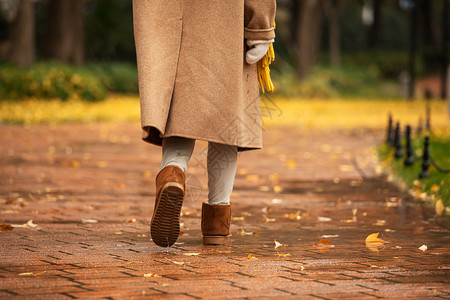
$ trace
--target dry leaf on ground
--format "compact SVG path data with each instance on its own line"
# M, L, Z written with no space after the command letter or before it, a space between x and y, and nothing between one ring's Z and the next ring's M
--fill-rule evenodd
M14 229L14 227L12 225L8 224L1 224L0 227L0 231L9 231Z
M287 257L292 255L290 253L284 254L280 254L282 253L277 252L277 255L280 257Z
M420 250L424 252L429 248L425 245L421 245L423 246L419 247L419 251Z
M382 239L378 238L379 233L373 233L366 237L365 243L367 248L372 251L377 252L379 252L379 248L383 247L385 241Z
M441 216L443 213L445 209L445 207L442 200L440 198L437 202L436 200L435 207L435 211L438 216Z
M266 222L274 222L277 220L274 218L268 218L264 213L263 216Z
M276 249L281 246L288 246L285 244L280 243L276 240L274 240L275 245L274 248Z
M322 217L320 216L317 218L319 222L328 222L332 220L331 218L327 217Z
M143 277L158 277L160 276L154 273L146 273L148 274L144 274Z
M197 256L201 254L199 253L185 253L182 255L189 256Z
M249 259L257 260L259 258L255 257L251 252L248 256L248 260Z
M332 245L329 241L324 239L320 239L318 243L314 244L314 248L315 247L322 251L326 251L335 246L336 245Z

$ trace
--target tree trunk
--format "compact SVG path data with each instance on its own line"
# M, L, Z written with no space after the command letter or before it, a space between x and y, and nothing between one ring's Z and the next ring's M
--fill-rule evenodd
M300 11L299 16L296 43L297 41L296 50L297 69L298 75L302 80L308 75L311 69L316 63L319 50L319 45L321 29L321 25L323 13L322 2L321 0L302 0L299 6Z
M35 48L34 50L35 42L34 31L35 27L34 4L34 0L21 0L19 6L18 13L15 19L11 25L10 40L11 41L10 45L9 60L17 66L30 67L34 63L35 57Z
M85 0L50 0L48 9L47 26L47 46L46 53L48 58L56 59L67 63L71 63L76 65L80 65L84 63L84 14Z
M341 58L340 35L340 19L346 0L335 0L337 1L329 0L323 0L324 6L329 22L329 49L330 63L332 66L336 66L340 65Z
M373 0L373 4L374 16L373 23L370 28L369 31L368 37L367 46L369 49L373 49L377 47L379 42L379 37L381 18L381 9L383 0Z

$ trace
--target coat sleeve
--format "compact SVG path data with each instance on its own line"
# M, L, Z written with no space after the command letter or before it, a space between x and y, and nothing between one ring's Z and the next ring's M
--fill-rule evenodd
M275 38L274 24L276 8L276 0L244 0L244 38L251 40L270 40Z

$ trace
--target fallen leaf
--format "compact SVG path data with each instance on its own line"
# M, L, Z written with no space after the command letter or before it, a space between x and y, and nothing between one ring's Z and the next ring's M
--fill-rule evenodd
M25 228L33 228L37 227L37 225L33 223L33 220L30 220L22 226Z
M14 227L12 225L8 224L1 224L0 227L0 231L10 231L14 229Z
M279 257L284 257L291 256L291 254L290 253L284 254L280 254L278 251L277 254Z
M274 222L277 220L274 218L268 218L264 213L263 216L266 222Z
M239 220L243 220L246 219L242 216L238 217L232 217L232 220L236 220L235 221Z
M289 169L294 169L296 166L296 162L293 160L288 160L287 162L286 160L286 165L287 165Z
M274 240L275 246L274 248L276 249L281 246L286 246L284 244L280 243L276 240Z
M440 187L439 185L435 184L433 184L430 189L430 191L435 192L439 191Z
M401 205L402 201L402 198L398 197L389 197L391 198L386 198L386 206L389 207L396 207L400 205Z
M201 254L199 253L185 253L182 255L189 256L197 256Z
M268 192L270 189L270 187L266 185L262 185L261 187L260 185L258 189L263 192Z
M212 249L211 252L218 253L228 253L226 254L231 253L235 251L227 250L220 250Z
M174 264L179 265L183 265L186 263L184 262L172 261Z
M276 193L280 193L283 189L281 186L277 185L276 184L273 188L274 192Z
M322 217L320 216L317 218L319 222L327 222L332 220L331 218L327 217Z
M321 238L332 238L339 237L339 235L322 235Z
M245 175L247 176L245 177L247 181L258 181L259 179L259 175L255 174L247 174L249 175Z
M365 243L367 248L372 251L377 252L379 252L379 248L384 246L384 243L385 241L379 238L378 237L379 233L373 233L366 237Z
M263 208L262 207L262 211L264 214L268 214L271 210L271 207L267 206Z
M351 172L353 170L353 166L351 165L341 165L339 168L341 172Z
M25 273L20 273L19 276L26 276L33 275L33 272L23 272Z
M160 277L160 276L154 273L146 273L148 274L144 274L143 277Z
M248 256L248 259L258 260L257 256L256 258L251 252Z
M84 223L97 223L98 221L99 220L91 219L82 219L81 222Z
M330 245L332 244L328 241L324 239L320 239L318 243L314 244L314 247L316 247L322 250L327 250L333 247L334 247L334 245Z
M429 248L425 245L421 245L423 246L419 247L419 251L420 250L424 252Z
M384 220L377 220L377 222L372 224L373 225L380 226L384 226L386 223L386 221Z
M445 209L445 207L442 200L440 198L437 202L436 200L435 207L435 211L438 216L441 216L443 213Z
M117 232L113 232L115 233L113 234L120 235L124 232L118 231Z

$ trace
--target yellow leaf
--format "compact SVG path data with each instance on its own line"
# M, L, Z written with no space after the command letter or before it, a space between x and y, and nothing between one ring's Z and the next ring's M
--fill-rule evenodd
M80 162L76 160L71 160L70 162L70 166L73 168L79 168L80 164Z
M274 192L276 193L280 193L283 189L281 186L277 185L276 184L273 188Z
M365 243L367 248L372 251L377 252L379 252L379 248L384 246L384 240L378 238L379 233L373 233L366 237Z
M288 160L287 162L286 160L286 165L287 165L289 169L294 169L296 166L296 162L293 160Z
M186 263L184 262L172 261L174 264L179 265L183 265Z
M353 166L351 165L341 165L339 168L341 172L351 172L353 170Z
M232 217L232 220L244 220L244 217L242 216L238 217Z
M437 202L436 200L435 207L435 211L438 216L441 216L443 213L445 209L445 207L442 200L440 198Z
M249 259L257 260L259 258L255 257L251 252L248 256L248 260Z
M258 181L259 179L259 175L255 174L247 174L249 175L245 175L247 176L245 177L247 181Z
M439 185L435 184L431 186L430 191L435 192L439 191L440 187Z
M123 234L122 233L121 231L116 231L118 232L114 232L114 234L119 235Z
M143 277L158 277L160 276L154 273L146 273L148 274L144 274Z
M24 276L33 275L33 272L23 272L25 273L20 273L19 276Z
M279 257L284 257L291 256L291 254L290 253L284 254L280 254L278 251L277 254Z
M182 255L189 256L197 256L201 254L199 253L185 253Z
M274 222L277 220L274 218L268 218L264 213L263 216L266 222Z

